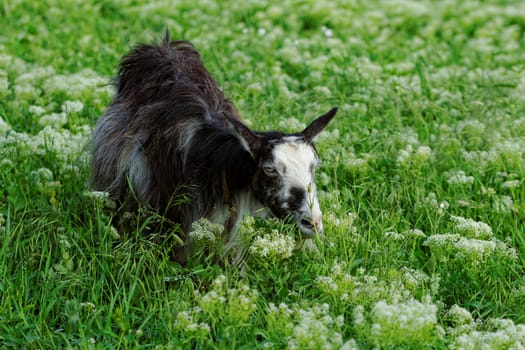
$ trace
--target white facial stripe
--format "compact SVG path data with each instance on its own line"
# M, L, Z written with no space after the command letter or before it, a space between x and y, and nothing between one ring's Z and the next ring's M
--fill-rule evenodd
M274 147L273 153L274 161L278 167L284 166L286 170L283 174L285 186L288 189L295 186L307 189L312 185L313 180L312 178L311 167L317 163L316 155L311 145L304 142L287 141L279 144Z

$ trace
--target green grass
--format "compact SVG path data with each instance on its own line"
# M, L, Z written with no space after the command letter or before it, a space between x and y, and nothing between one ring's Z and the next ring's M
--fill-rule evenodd
M332 1L282 1L268 5L258 1L141 1L20 1L0 3L0 298L0 348L218 348L358 348L517 348L525 346L525 63L525 8L520 1ZM169 260L171 243L144 238L140 232L116 232L112 227L111 203L92 199L87 193L90 130L111 99L110 79L115 75L119 60L135 43L157 41L169 27L172 38L192 40L221 87L256 130L294 130L336 105L341 110L317 144L323 161L317 180L326 234L315 242L316 250L295 250L291 256L277 250L267 259L249 245L262 247L264 234L273 243L283 242L282 234L301 244L296 228L276 221L247 221L244 225L248 254L242 269L198 254L186 269ZM64 112L65 101L82 102L81 108ZM454 217L469 219L465 230ZM205 249L215 255L220 247Z

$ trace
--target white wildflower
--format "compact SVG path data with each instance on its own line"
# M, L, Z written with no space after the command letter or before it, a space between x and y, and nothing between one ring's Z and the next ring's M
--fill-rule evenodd
M375 304L372 309L371 314L372 325L371 330L371 337L374 344L383 347L393 346L399 344L430 344L433 340L433 333L437 323L437 306L428 301L422 302L413 299L406 302L390 304L384 301L380 301Z
M344 159L344 164L346 169L356 173L360 173L366 171L368 168L368 161L366 158L362 158L348 157L345 161Z
M91 302L83 302L79 304L81 307L86 309L90 312L96 310L96 305Z
M494 240L496 244L495 252L501 256L508 258L512 260L517 260L518 258L518 254L516 249L510 246L506 243L498 240Z
M450 205L448 201L443 201L439 202L437 196L434 192L430 192L428 196L424 198L422 205L420 205L424 207L427 206L433 209L436 209L436 212L441 215L442 214L448 209Z
M111 224L108 228L108 232L110 237L116 240L120 239L120 235L117 229L112 225Z
M363 305L358 305L354 308L353 313L354 323L356 327L361 328L366 326L365 310Z
M111 200L110 194L109 192L101 191L86 191L82 194L86 197L89 198L97 205L103 208L107 208L114 209L116 208L116 203L112 198Z
M405 148L399 151L396 161L398 165L405 165L409 163L422 165L422 164L431 158L432 153L432 149L427 146L420 146L414 151L414 144L408 143Z
M406 164L410 159L411 156L413 152L413 148L410 144L406 146L405 149L400 150L397 157L396 162L400 165Z
M506 195L502 196L494 197L493 201L492 206L495 212L500 213L509 213L513 210L514 206L514 202L510 196L504 196Z
M22 83L24 84L19 84L15 85L14 89L15 93L17 96L17 98L30 100L35 98L39 96L41 92L40 89L35 88L35 87L28 83Z
M39 120L39 124L43 126L49 126L57 128L61 127L67 123L67 114L63 112L59 113L54 113L43 115Z
M414 156L417 161L423 162L427 160L431 157L432 153L432 149L430 147L426 146L419 146L416 151Z
M321 30L323 33L325 37L330 38L333 36L333 31L330 29L324 26L323 27L322 25Z
M324 130L316 136L314 140L318 143L321 143L329 141L335 141L339 139L340 135L340 133L338 129L332 129L331 131L327 130Z
M326 97L327 97L331 96L331 92L329 88L326 86L315 86L314 88L314 92L319 95Z
M318 276L315 280L317 286L321 288L324 291L330 294L334 294L338 292L339 288L338 284L334 282L333 278L329 276Z
M430 250L433 257L440 261L444 262L448 261L450 256L454 254L454 244L462 237L458 234L452 234L448 233L446 234L435 234L430 236L423 242L423 246L428 246Z
M76 113L81 111L84 107L83 103L79 101L66 101L62 104L61 108L62 112L67 113Z
M9 80L8 82L7 74L4 70L0 69L0 97L5 96L9 94Z
M349 212L343 215L337 215L332 212L328 212L323 218L326 223L342 229L346 233L350 233L355 234L357 231L357 227L353 224L357 218L357 213Z
M447 183L452 184L472 184L474 181L474 177L470 176L467 176L464 171L460 170L456 171L445 172L444 176L448 177L447 182Z
M58 92L64 92L71 98L75 99L76 98L80 99L86 96L101 95L105 95L107 96L113 93L113 88L109 83L108 79L100 76L95 72L90 70L84 70L77 73L68 75L53 75L51 76L43 82L43 89L49 93Z
M12 64L13 58L13 57L4 53L0 53L0 67L5 68L6 68Z
M323 304L321 305L316 305L311 308L294 310L295 321L292 327L293 331L288 341L288 349L339 349L343 343L342 335L340 329L344 320L341 315L334 319L329 313L329 304Z
M4 135L5 133L11 129L10 127L7 123L1 116L0 118L0 137Z
M193 241L198 242L215 242L224 230L223 226L219 224L214 224L210 222L207 218L202 218L192 223L192 227L189 236Z
M182 311L177 314L174 326L175 329L184 334L196 337L200 337L208 335L210 332L210 327L207 323L203 322L199 322L198 319L200 316L200 308L193 308L187 311Z
M421 287L424 283L428 283L430 281L430 277L428 275L421 271L405 267L401 269L403 281L405 286L413 290L414 289Z
M517 188L521 185L521 181L519 180L507 180L501 184L501 187L505 189L513 189Z
M516 325L513 321L504 319L498 319L493 321L493 323L496 329L492 331L479 331L475 330L461 335L451 344L450 348L453 349L471 350L482 349L521 349L525 348L525 324L520 324Z
M35 105L31 105L28 110L30 113L36 116L40 116L45 113L45 109L40 106Z
M291 117L290 118L282 119L279 123L278 125L280 129L286 130L293 131L303 130L306 126L305 124L300 121L297 118Z
M236 325L244 323L257 308L256 301L259 293L246 285L241 284L235 288L228 288L227 284L227 280L224 275L220 275L213 281L211 289L205 294L201 296L197 291L196 298L202 311L212 316L222 318L224 322L228 322L229 324Z
M474 320L470 312L466 309L457 305L458 304L455 304L447 311L446 316L448 320L452 321L455 326L469 325L474 323Z
M414 238L412 239L422 238L426 238L426 236L424 232L422 230L418 229L411 229L400 233L404 236L408 238Z
M55 75L55 71L53 67L48 66L46 67L32 67L29 71L19 75L15 80L15 83L20 84L39 84L46 79L50 77Z
M14 163L11 159L7 158L3 158L5 159L0 160L0 168L5 169L10 169L14 167Z
M460 121L458 124L458 129L466 136L470 138L479 137L480 137L485 134L486 125L477 119L469 119L471 120Z
M475 238L484 239L493 237L493 233L491 227L485 223L476 221L468 218L464 218L459 216L451 216L451 219L454 223L454 231L466 237L471 238Z
M350 339L344 343L339 349L340 350L359 350L359 347L355 339Z
M85 159L86 161L89 154L89 150L86 146L91 133L91 129L88 125L84 125L77 130L77 133L73 133L69 130L60 128L59 129L47 126L36 135L29 140L28 143L32 151L38 154L44 154L48 152L53 152L61 162L65 162L74 158L76 161Z
M385 238L390 239L396 241L404 241L406 237L401 234L394 231L386 231L388 232L384 232L384 234Z
M54 176L52 171L47 168L43 167L36 170L30 172L30 176L34 185L35 185L38 190L44 193L50 193L57 188L61 186L60 182L56 181L52 181Z
M257 237L252 244L250 248L250 251L252 254L261 258L270 258L277 261L288 258L292 255L295 246L295 242L293 238L289 236L284 235L280 233L276 230L272 230L272 234L266 234L261 237Z
M485 260L495 251L496 245L495 241L490 241L475 239L469 239L462 237L454 245L455 250L456 248L457 253L471 263L476 265Z

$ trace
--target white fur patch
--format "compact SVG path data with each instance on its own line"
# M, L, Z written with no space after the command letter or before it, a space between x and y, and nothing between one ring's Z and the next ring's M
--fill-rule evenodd
M184 160L186 160L186 156L191 145L193 138L196 133L200 128L200 123L196 122L191 119L189 119L181 123L180 123L178 127L180 131L179 141L179 145L183 152L184 156Z
M306 190L309 187L313 185L313 181L311 169L316 165L318 161L316 155L312 146L304 142L288 141L283 143L278 144L274 147L273 154L275 165L283 177L285 187L288 189L295 186Z
M148 185L148 182L150 177L149 173L149 169L144 156L139 146L136 146L130 155L128 162L129 166L128 173L129 178L138 198L143 199L145 196Z

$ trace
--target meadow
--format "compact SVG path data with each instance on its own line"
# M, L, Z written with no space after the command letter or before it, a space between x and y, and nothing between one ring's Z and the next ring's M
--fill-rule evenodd
M0 2L0 348L55 349L411 349L525 349L525 3L521 1L283 0L278 2L248 1L42 0L12 0ZM193 232L209 255L196 253L188 267L182 267L168 258L172 247L162 236L149 239L141 234L142 225L131 232L118 232L111 215L115 204L103 193L92 193L88 186L91 131L113 96L111 81L121 57L136 43L159 41L168 27L172 38L191 40L223 90L254 129L296 131L332 107L339 106L338 115L316 142L322 161L316 180L324 216L325 234L314 241L314 248L300 249L303 242L295 226L277 221L245 218L241 227L247 252L242 268L216 260L221 248L218 229L203 221Z

